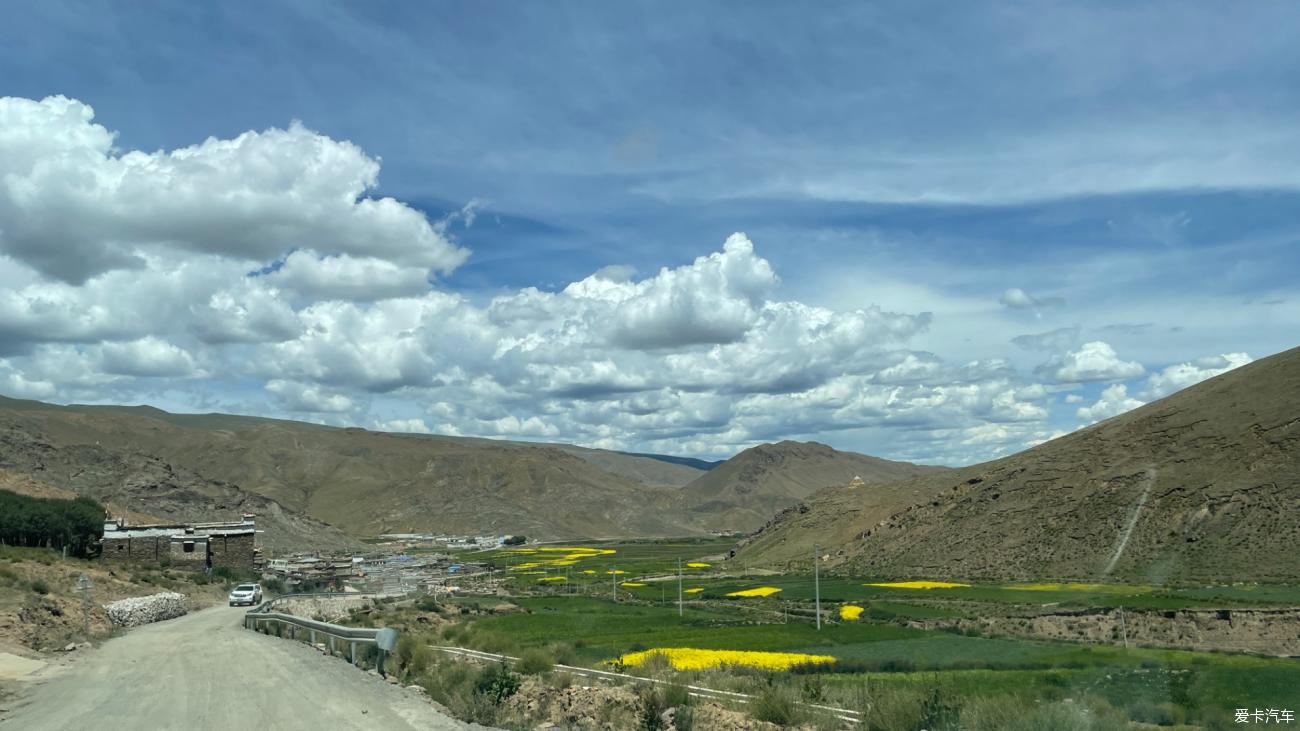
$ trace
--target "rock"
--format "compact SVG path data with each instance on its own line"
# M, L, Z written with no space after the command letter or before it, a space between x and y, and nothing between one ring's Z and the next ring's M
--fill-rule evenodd
M389 675L384 678L390 684L397 685L399 682L396 676L392 675Z
M78 647L76 643L68 643L63 649L63 651L68 652L74 651Z
M132 627L182 616L187 612L187 604L185 595L173 592L164 592L148 596L126 599L103 605L114 625L122 627Z
M406 689L422 694L427 692L423 687L418 685L413 684L406 686Z
M83 642L77 645L78 649L92 649L92 643L88 642Z

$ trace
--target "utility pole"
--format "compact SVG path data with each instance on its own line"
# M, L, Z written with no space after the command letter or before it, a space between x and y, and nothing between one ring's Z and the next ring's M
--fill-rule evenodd
M678 600L679 618L684 616L683 601L682 578L682 568L680 556L677 561L678 575Z
M816 544L813 545L813 564L814 570L815 594L816 628L820 630L821 626L820 599L818 555L818 548Z
M1119 610L1121 625L1123 645L1127 650L1128 646L1126 624L1126 622L1123 607L1121 606Z

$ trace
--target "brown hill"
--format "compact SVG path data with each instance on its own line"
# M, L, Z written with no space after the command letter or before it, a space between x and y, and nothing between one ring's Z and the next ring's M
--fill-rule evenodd
M892 461L850 452L844 452L816 442L783 441L775 444L764 444L745 450L699 477L683 488L683 501L691 512L712 516L710 522L722 529L751 531L761 526L780 510L797 504L822 488L845 483L857 478L868 484L894 481L947 469Z
M815 540L829 547L827 564L839 570L864 575L900 577L1118 579L1149 582L1278 581L1300 577L1300 422L1300 349L1293 349L1235 370L1115 418L1000 460L871 489L842 487L826 490L801 511L788 511L741 550L748 562L784 563L802 559ZM902 491L912 498L911 506L882 514L877 493Z
M0 400L0 466L18 472L40 472L44 482L85 494L127 502L134 509L164 517L209 508L204 496L235 505L251 494L286 514L306 515L356 534L419 531L462 533L521 533L543 537L605 537L697 534L704 530L673 518L671 505L677 486L639 482L623 475L636 474L679 483L700 470L618 453L480 439L382 433L252 417L172 414L148 407L61 406L5 399ZM145 488L145 483L171 484L182 492ZM166 494L170 500L164 508L155 504Z

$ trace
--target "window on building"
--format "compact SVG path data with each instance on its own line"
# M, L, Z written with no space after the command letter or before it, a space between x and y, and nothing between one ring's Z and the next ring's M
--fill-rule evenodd
M124 550L125 546L119 543L116 547L118 551L120 551Z
M188 553L194 552L195 546L194 542L187 541L183 543L183 552Z

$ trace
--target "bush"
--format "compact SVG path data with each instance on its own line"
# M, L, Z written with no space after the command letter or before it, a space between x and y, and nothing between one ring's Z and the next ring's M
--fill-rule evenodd
M765 689L755 698L750 707L751 714L755 719L779 725L792 725L798 718L798 707L792 693L786 689L778 686L772 686Z
M553 668L553 661L550 655L542 649L533 648L523 652L517 664L517 668L520 673L527 675L536 675L548 672Z
M481 695L491 700L494 705L498 705L518 691L520 684L520 677L510 672L507 665L503 662L491 664L482 671L476 681L474 690L476 694Z
M44 595L49 593L49 586L45 581L38 579L31 582L30 585L31 590L38 594Z
M666 685L662 686L663 698L665 706L679 709L691 703L691 697L686 686L679 683L671 683Z
M261 583L267 593L278 595L283 595L286 591L284 581L278 578L271 578L269 579L264 579Z
M655 688L647 687L642 689L639 694L642 702L638 725L641 731L658 731L664 727L662 715L666 708L665 702Z

